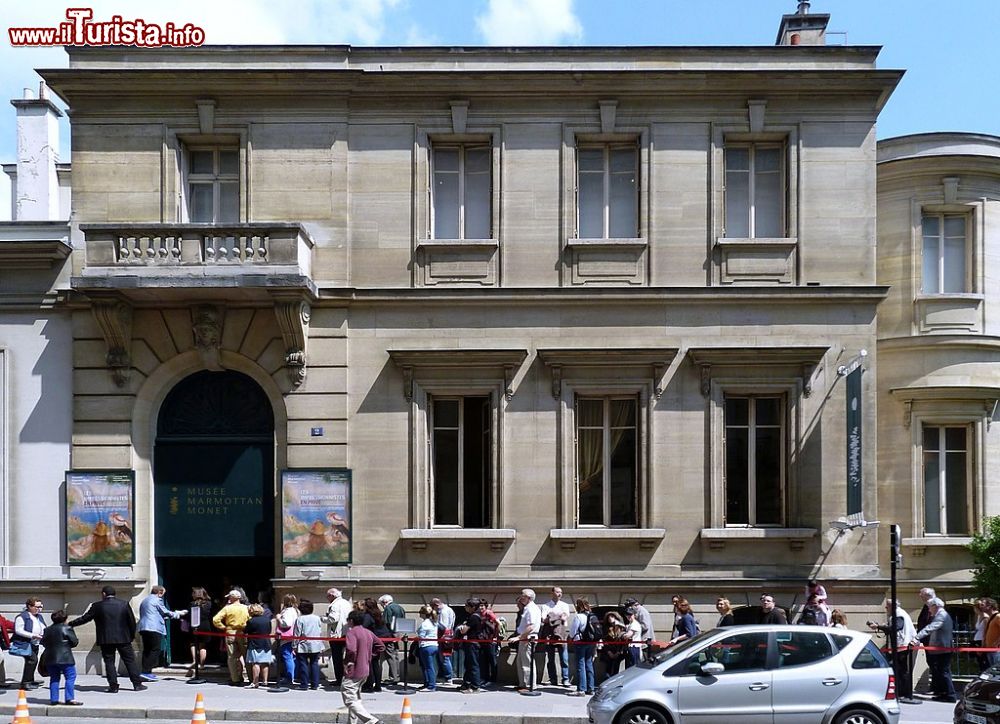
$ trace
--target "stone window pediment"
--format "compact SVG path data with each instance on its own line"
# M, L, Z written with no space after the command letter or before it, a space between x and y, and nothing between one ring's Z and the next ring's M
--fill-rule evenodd
M721 347L689 348L688 356L701 372L701 392L706 397L710 394L713 369L718 368L749 367L753 368L766 367L798 368L797 376L801 376L805 397L812 393L812 379L813 373L828 350L827 346L789 346L785 347Z
M413 375L445 370L486 371L497 371L503 377L505 398L509 400L513 394L513 378L529 354L526 349L453 349L429 349L389 350L388 355L401 370L404 378L404 395L408 401L413 399Z
M561 393L561 382L563 370L567 367L609 369L638 368L651 368L655 397L659 398L663 392L662 379L665 372L678 353L678 348L551 348L538 350L538 356L549 369L552 376L552 390L554 398L559 398Z

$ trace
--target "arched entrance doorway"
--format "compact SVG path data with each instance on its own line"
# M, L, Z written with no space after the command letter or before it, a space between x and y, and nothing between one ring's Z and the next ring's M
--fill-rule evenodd
M187 608L191 587L203 586L219 602L233 585L243 587L252 601L260 591L268 590L274 573L274 415L263 389L251 378L236 371L201 371L184 378L169 392L160 409L153 457L155 553L160 582L168 589L168 602L175 608ZM183 650L183 643L175 635L170 647L173 661L190 661L190 653Z

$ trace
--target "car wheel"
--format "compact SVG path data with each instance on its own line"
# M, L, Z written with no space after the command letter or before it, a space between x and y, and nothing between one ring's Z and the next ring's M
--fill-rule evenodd
M883 724L882 719L868 710L858 709L841 712L834 721L834 724Z
M670 720L661 710L648 706L637 705L628 708L617 718L617 724L670 724Z

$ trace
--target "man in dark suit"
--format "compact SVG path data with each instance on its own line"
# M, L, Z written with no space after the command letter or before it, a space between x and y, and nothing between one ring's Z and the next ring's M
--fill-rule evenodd
M102 600L91 604L83 615L69 622L69 626L75 627L94 621L96 628L96 640L101 649L109 693L117 693L119 689L115 653L119 654L135 690L139 691L147 688L142 682L136 660L133 645L137 627L135 616L128 603L117 599L114 587L107 585L102 588Z
M760 599L761 603L758 624L779 624L784 625L788 623L784 612L781 608L776 608L773 595L764 593Z

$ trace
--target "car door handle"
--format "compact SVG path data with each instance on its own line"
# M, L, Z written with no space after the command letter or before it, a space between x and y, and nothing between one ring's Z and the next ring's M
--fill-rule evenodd
M770 685L765 683L755 683L748 686L749 690L754 691L762 691L768 689Z
M822 684L827 687L834 686L838 685L842 683L842 679L832 678L828 678L821 681Z

